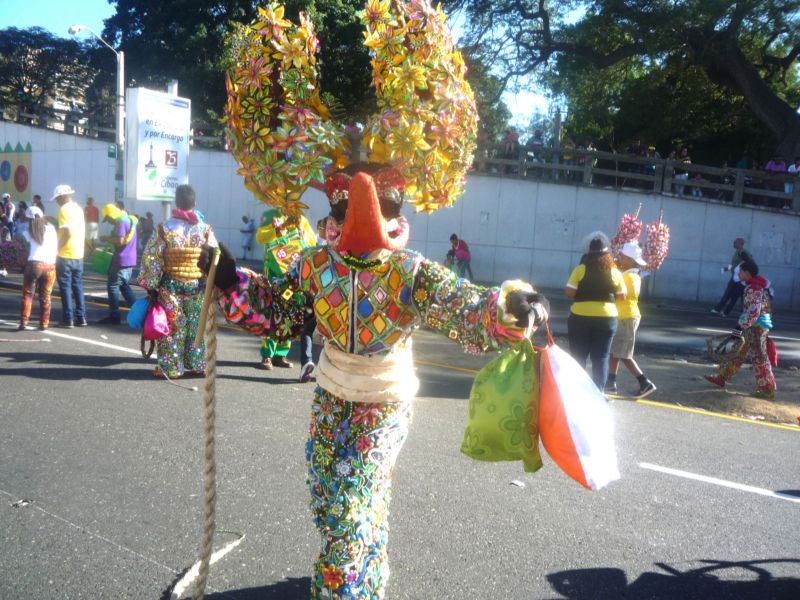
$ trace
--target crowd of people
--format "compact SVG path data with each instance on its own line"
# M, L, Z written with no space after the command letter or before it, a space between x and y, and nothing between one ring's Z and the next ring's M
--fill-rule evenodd
M51 200L59 207L48 217L38 195L30 207L24 201L15 206L8 193L3 195L2 215L4 236L0 248L1 275L7 275L6 265L23 270L23 294L18 330L28 330L34 295L39 297L39 330L46 330L50 325L50 306L53 287L58 282L62 308L59 326L65 328L88 327L83 286L84 260L97 264L99 254L109 256L107 268L108 315L98 321L97 325L117 325L123 322L120 299L130 308L138 298L134 288L140 285L148 297L165 306L171 333L157 341L158 361L154 374L174 379L185 375L202 374L205 368L203 349L192 346L200 310L200 277L195 266L197 250L204 244L215 244L214 233L195 206L194 192L190 186L181 186L176 194L176 207L170 219L157 226L150 211L141 216L129 214L120 200L99 208L90 196L82 210L73 197L75 191L68 184L55 187ZM298 250L317 244L317 237L305 220L298 225L286 222L276 210L267 210L263 215L258 230L250 217L242 216L242 257L246 260L255 242L265 245L264 273L271 277L282 277L294 257L286 251L295 236L301 241ZM286 358L291 344L274 342L265 338L262 342L260 367L270 369L274 366L290 368L294 365ZM312 336L316 324L313 318L301 335L301 382L310 381L315 367L312 346ZM99 229L104 223L111 226L109 235L101 235ZM324 239L324 229L317 234Z
M792 160L776 155L766 161L751 159L745 154L731 168L727 161L723 162L718 175L708 175L685 167L693 163L690 150L686 145L670 150L664 155L653 145L644 145L640 138L634 138L627 146L624 154L642 160L615 166L623 173L630 173L631 177L620 176L613 179L617 185L636 188L653 189L652 179L656 177L658 160L665 159L677 163L671 173L666 170L662 176L672 178L664 187L664 191L692 197L709 197L729 201L734 197L733 189L719 189L716 184L734 186L736 178L736 169L759 172L764 175L749 173L744 177L744 203L784 209L791 209L791 198L766 195L760 191L781 192L790 196L794 192L795 178L800 177L800 155ZM561 170L560 181L583 181L586 161L597 164L598 158L579 153L572 155L567 150L598 150L589 138L579 145L569 134L560 143L560 151L556 154L546 147L541 128L534 130L523 144L518 131L513 127L507 129L499 142L491 143L484 135L478 150L477 166L485 169L485 160L495 158L517 162L524 158L529 163L557 163L576 168ZM490 168L499 173L517 173L518 165L503 165ZM527 168L527 176L541 177L546 171L544 167Z

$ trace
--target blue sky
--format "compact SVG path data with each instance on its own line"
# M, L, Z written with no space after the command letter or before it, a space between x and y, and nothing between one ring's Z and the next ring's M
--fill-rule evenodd
M23 29L35 26L40 26L62 37L69 37L67 30L73 24L83 24L102 35L103 21L115 12L114 7L105 0L0 0L0 27L15 27ZM91 35L87 32L80 35Z

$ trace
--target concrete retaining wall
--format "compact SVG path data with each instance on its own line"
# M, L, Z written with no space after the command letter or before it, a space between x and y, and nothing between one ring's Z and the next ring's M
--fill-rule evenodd
M716 302L723 291L729 275L719 271L731 259L733 239L740 236L776 289L776 307L800 310L800 217L762 209L732 207L717 201L673 197L617 190L470 175L465 194L455 205L431 215L406 213L411 223L410 247L435 260L443 260L449 245L449 236L454 232L471 244L472 270L477 280L494 282L516 277L533 281L537 286L561 288L581 256L580 243L586 234L599 229L613 237L620 217L642 205L640 217L646 224L655 220L662 209L671 231L670 255L648 284L648 292L659 297ZM56 183L69 183L77 190L76 199L83 204L92 195L100 206L114 198L114 160L107 157L108 143L9 122L0 122L0 144L32 143L32 191L47 199ZM239 231L242 214L257 220L264 208L244 187L229 153L193 149L190 154L189 180L198 193L198 207L214 227L218 237L239 252ZM309 220L313 223L327 213L327 203L322 193L309 189L304 199L310 207ZM135 213L161 213L160 203L127 201L127 208Z

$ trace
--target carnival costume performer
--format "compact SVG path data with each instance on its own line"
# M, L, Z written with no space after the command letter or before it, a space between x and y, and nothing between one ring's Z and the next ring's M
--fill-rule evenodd
M776 385L770 362L768 349L772 342L768 337L772 326L771 311L772 301L769 281L759 274L758 266L752 261L746 260L741 263L739 277L746 285L743 297L743 311L739 318L737 326L730 334L735 338L742 338L743 342L736 352L720 362L717 374L705 375L705 379L718 386L722 387L739 371L749 352L758 389L750 395L758 398L773 399Z
M234 255L223 245L215 280L224 317L247 331L282 342L296 337L313 314L323 342L306 451L313 518L321 536L321 549L312 580L312 599L382 599L388 577L387 542L392 470L406 436L418 382L413 372L410 336L418 326L425 324L475 353L499 349L526 337L547 315L544 300L530 285L516 280L491 289L477 286L405 247L409 230L399 211L406 196L417 209L429 212L451 204L463 191L464 173L471 163L476 137L477 117L473 95L464 78L465 68L440 11L433 10L427 0L388 3L371 0L360 16L367 29L366 43L373 55L373 81L377 89L379 112L367 121L362 138L371 162L347 165L347 137L318 97L314 53L318 44L309 19L300 13L300 28L283 19L283 7L273 4L259 11L259 21L239 30L230 44L234 67L228 74L227 134L246 186L262 200L290 218L306 208L299 199L311 179L323 180L332 211L324 226L327 245L306 249L282 278L270 279L245 268L236 268ZM207 272L212 252L205 247L198 266Z
M200 219L195 210L195 191L188 185L180 185L176 190L175 202L177 207L172 212L172 217L159 225L144 250L138 284L148 291L149 296L161 304L166 311L171 333L157 340L158 365L153 373L157 376L164 375L171 379L177 378L186 373L203 374L206 367L204 344L195 348L194 341L201 309L205 278L196 265L203 244L216 247L217 243L211 227Z
M283 277L287 268L296 260L301 250L316 245L316 236L306 218L301 215L294 221L288 220L275 208L264 211L262 215L260 225L256 233L256 241L260 244L264 244L264 275L271 279ZM279 343L266 337L262 340L261 353L261 366L266 369L271 369L273 365L281 367L292 367L287 358L291 342Z

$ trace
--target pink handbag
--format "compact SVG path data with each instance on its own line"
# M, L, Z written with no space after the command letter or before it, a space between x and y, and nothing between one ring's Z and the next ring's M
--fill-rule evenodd
M153 302L146 316L143 329L143 336L145 340L155 340L169 334L170 329L166 313L163 307L158 302Z

